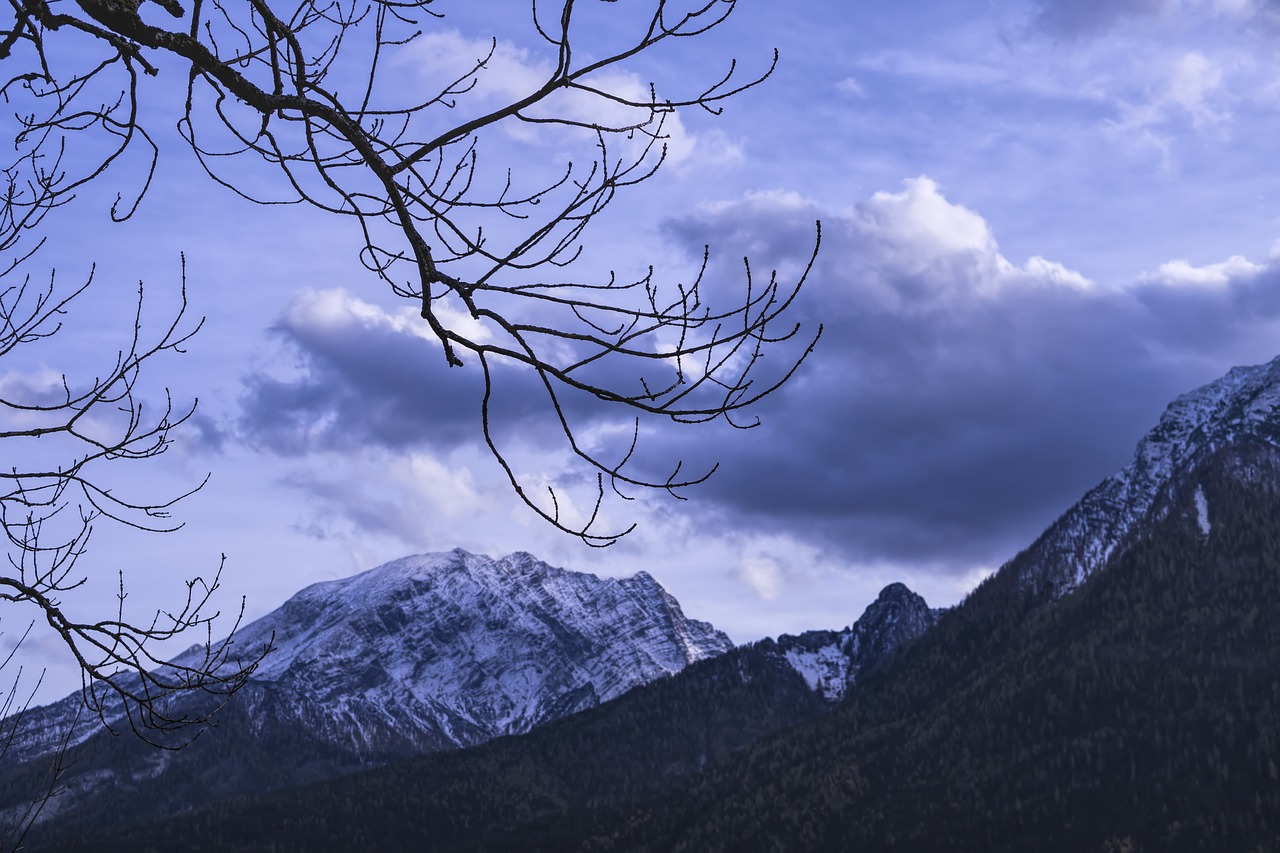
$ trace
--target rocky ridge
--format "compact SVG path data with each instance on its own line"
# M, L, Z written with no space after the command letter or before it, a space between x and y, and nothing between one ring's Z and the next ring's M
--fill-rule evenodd
M885 587L854 624L841 631L809 631L797 636L783 635L776 640L779 651L790 665L803 677L810 688L828 700L837 701L844 697L862 673L885 658L902 643L920 636L935 624L943 609L930 609L922 597L901 583L894 583Z
M1156 425L1139 443L1132 461L1121 472L1101 482L1047 529L1041 537L1009 567L1016 572L1019 585L1036 600L1053 600L1075 589L1106 562L1135 530L1164 516L1173 493L1196 466L1218 450L1251 441L1280 446L1280 357L1266 364L1233 368L1224 376L1173 400ZM1201 491L1196 496L1197 520L1203 533L1210 529L1212 510Z

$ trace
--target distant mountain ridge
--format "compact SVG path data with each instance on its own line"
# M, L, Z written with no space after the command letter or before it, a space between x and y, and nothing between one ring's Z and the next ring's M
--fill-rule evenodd
M458 819L467 832L491 824L496 829L505 825L505 816L469 811L497 791L543 805L654 792L663 784L693 774L761 740L829 715L840 708L839 699L863 676L890 658L897 648L933 626L939 614L902 584L890 584L850 627L841 631L813 631L752 642L695 662L674 676L652 680L605 704L539 726L520 737L497 738L466 750L435 752L413 760L388 763L374 770L385 781L373 798L380 803L394 803L401 819L431 827L432 842L421 849L448 849ZM248 837L185 838L182 842L155 841L159 849L268 849L256 828ZM109 829L101 835L77 840L77 850L110 850L153 845L153 840L129 839ZM236 812L243 802L214 796L204 813ZM331 849L323 837L295 837L289 842L314 851ZM88 825L95 829L136 822L98 813ZM321 787L278 786L280 796L309 796ZM415 776L416 761L437 769L428 781ZM36 849L57 849L58 835L41 837ZM424 790L431 792L429 806L414 799ZM384 849L419 849L418 842L406 847L388 843ZM349 801L346 805L363 811L364 806ZM139 796L147 796L151 788L139 788ZM340 782L319 782L324 789ZM171 808L169 814L190 810Z
M680 671L690 663L732 649L730 638L707 623L686 618L677 601L645 571L620 580L554 568L521 551L496 560L457 549L450 552L405 557L350 578L318 583L299 592L274 613L242 629L237 641L252 648L274 635L276 648L254 675L254 680L298 697L298 716L325 731L324 739L357 749L402 748L406 740L419 747L468 746L496 736L523 732L541 723L604 702L642 683Z

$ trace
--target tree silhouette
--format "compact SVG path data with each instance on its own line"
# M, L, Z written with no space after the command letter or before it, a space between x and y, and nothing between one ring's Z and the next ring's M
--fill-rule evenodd
M694 471L671 459L657 476L635 459L643 421L757 423L745 410L788 380L812 350L822 330L805 335L784 316L809 274L821 237L817 227L809 264L788 284L743 262L741 286L727 290L709 283L710 248L682 280L666 281L650 266L639 276L599 271L586 256L590 226L623 191L647 181L663 166L681 109L718 114L723 102L771 76L778 53L748 74L726 57L723 74L668 92L640 81L641 59L707 36L731 17L737 0L533 2L524 8L530 36L550 59L502 89L510 96L496 106L483 94L502 69L498 38L459 63L431 90L401 85L387 71L415 50L434 50L442 15L435 0L202 0L10 0L11 18L0 26L0 93L11 121L13 149L0 164L0 385L0 510L8 567L0 575L0 601L34 608L79 663L89 710L170 745L169 735L206 715L169 698L196 690L225 697L243 684L264 652L213 641L213 598L220 572L190 581L183 606L139 622L126 615L123 574L111 615L81 618L64 602L88 577L81 563L95 524L105 520L155 532L176 529L169 511L185 494L156 499L130 493L121 473L163 454L195 406L176 403L166 388L158 405L140 382L149 364L180 353L200 324L186 320L185 267L179 309L155 334L143 314L143 289L115 360L83 375L36 378L20 370L29 354L49 348L95 275L70 288L28 272L50 216L90 185L125 177L109 217L128 220L152 187L163 135L146 126L144 106L171 93L149 78L186 81L177 132L212 181L253 204L301 204L351 222L363 241L359 259L373 279L413 305L446 365L478 364L478 429L518 497L548 522L594 546L608 545L628 531L596 529L607 489L627 499L629 487L677 492L708 478L715 465ZM495 371L513 366L540 391L544 412L594 482L592 510L576 520L563 510L555 489L542 493L523 482L499 433ZM574 412L582 400L630 413L634 426L622 448L605 448L585 437ZM531 133L564 136L562 163L516 162L496 151L495 140ZM205 635L178 665L160 655L166 641L191 632Z
M687 92L661 92L632 71L642 56L709 34L733 13L737 0L651 1L641 10L606 0L531 3L530 34L552 58L536 77L506 87L509 97L495 107L479 92L500 73L496 37L427 92L388 82L386 69L415 49L432 50L429 30L443 17L433 0L303 0L288 7L259 0L157 0L155 9L137 0L13 0L14 22L0 41L0 55L23 69L8 85L32 105L21 117L20 150L64 151L68 137L93 130L113 144L101 167L131 146L141 146L155 163L156 143L141 123L139 101L149 96L145 77L171 71L187 76L186 99L178 130L212 180L252 202L305 204L353 221L363 238L362 265L397 296L411 301L449 366L477 361L483 390L478 428L519 498L550 523L594 545L608 545L626 532L596 530L605 488L678 490L706 479L713 467L692 472L673 459L656 476L634 462L642 418L755 425L752 417L734 418L788 379L816 343L783 318L809 271L787 285L744 264L742 287L728 299L714 298L704 283L709 252L687 281L660 282L651 265L643 276L593 275L583 256L588 227L625 190L651 178L668 157L668 128L682 108L719 112L722 102L766 79L778 56L748 75L730 58L721 77L687 84ZM521 367L543 396L546 416L562 431L567 448L594 476L594 509L577 523L562 512L556 492L538 493L522 481L495 429L495 369L503 364ZM577 151L552 172L493 156L496 135L551 130L577 138ZM584 440L570 410L578 399L611 404L636 416L631 444L607 452ZM630 33L607 47L590 41L590 16L603 17ZM36 186L54 195L102 173L100 168ZM127 218L150 185L150 171L131 201L119 201L112 215ZM268 169L266 183L244 169L256 162ZM780 357L766 365L763 355L787 340Z
M143 530L165 532L182 526L169 517L172 506L202 486L157 502L132 497L117 471L163 454L171 444L171 431L191 417L195 407L176 408L166 389L163 404L153 411L139 383L153 360L180 351L200 326L184 328L185 298L169 324L148 340L142 319L143 291L139 285L132 328L113 361L91 378L25 371L64 329L63 320L94 280L91 275L75 289L61 294L54 280L36 286L29 277L0 288L0 356L17 369L0 374L0 435L8 468L0 471L0 521L7 564L0 574L0 600L14 606L5 614L38 613L0 664L0 671L12 666L16 652L38 620L57 636L80 668L84 707L111 730L124 726L156 745L174 748L195 735L217 707L245 683L267 649L238 649L231 636L215 642L214 592L218 589L221 564L210 579L191 578L181 607L156 612L142 621L125 609L124 570L120 570L114 605L106 614L94 602L87 616L83 597L69 604L64 599L88 581L81 564L96 523L103 519ZM62 776L64 752L73 741L75 726L61 731L23 731L34 690L23 701L20 668L0 703L0 758L9 757L23 737L34 737L51 747L50 765L28 808L0 834L0 849L17 846ZM201 641L175 661L165 655L167 641L194 635ZM206 694L214 701L195 704L171 702L176 695Z

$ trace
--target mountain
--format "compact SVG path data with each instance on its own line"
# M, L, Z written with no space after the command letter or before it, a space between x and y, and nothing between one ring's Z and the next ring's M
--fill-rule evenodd
M733 648L729 638L706 623L686 618L676 600L645 571L620 581L554 568L522 552L496 559L456 551L402 558L354 577L315 584L299 592L277 610L241 629L236 642L251 649L273 640L275 648L249 682L216 717L216 726L179 752L157 751L131 737L113 737L84 722L72 744L73 764L42 815L46 832L61 831L79 820L89 827L158 816L220 798L313 781L418 754L473 745L499 736L517 733L596 705ZM74 722L77 695L29 713L0 773L0 822L8 809L25 805L50 760L49 745Z
M1240 369L1175 401L1139 445L1132 464L1091 491L1035 541L923 633L856 674L852 691L843 663L817 666L849 643L817 633L740 649L581 715L521 736L204 812L82 849L149 843L153 849L318 850L329 844L396 850L810 850L927 851L947 849L1083 851L1280 850L1280 619L1280 359L1264 366ZM706 725L741 725L747 690L766 680L770 697L806 672L817 690L845 693L832 712L811 711L732 751L697 752ZM700 773L663 776L662 761L704 764ZM792 714L807 691L790 690Z
M1173 492L1188 473L1218 450L1252 440L1273 445L1280 441L1280 357L1266 364L1232 369L1223 377L1177 398L1169 405L1156 426L1139 442L1133 460L1120 472L1097 485L1055 523L1023 554L1015 567L1007 567L1004 573L1016 575L1019 582L1036 600L1064 596L1105 564L1140 526L1157 521L1168 510ZM1210 521L1209 508L1202 490L1195 499L1198 526L1207 531Z
M497 560L457 551L404 558L352 578L316 584L298 593L274 613L244 628L238 641L252 648L274 636L275 650L255 673L254 681L285 699L277 708L324 741L357 751L398 753L472 745L497 736L522 732L542 723L599 704L645 682L680 671L690 663L727 651L733 643L708 623L687 619L674 599L645 571L621 580L556 569L522 552Z
M777 652L802 676L809 687L824 698L835 701L842 699L853 687L860 675L880 662L900 645L921 635L935 623L943 610L929 608L924 599L901 583L893 583L883 589L877 598L854 624L842 631L809 631L797 636L783 635L777 639Z
M923 637L870 674L835 713L737 755L665 795L546 815L479 849L501 849L518 835L524 850L807 850L926 851L953 849L1075 851L1276 850L1280 832L1280 786L1275 734L1280 728L1280 627L1272 617L1280 603L1280 450L1249 436L1180 471L1181 484L1131 530L1124 544L1075 591L1028 611L1007 607L1009 590L1019 591L1017 571L978 590ZM1204 503L1217 509L1206 533L1200 523Z
M467 849L479 835L506 832L536 814L591 802L609 802L650 796L755 744L830 715L839 705L829 697L870 674L936 621L938 613L902 584L890 584L850 628L762 640L695 663L670 678L658 679L599 706L548 724L520 736L500 738L466 750L438 753L337 780L285 790L268 796L227 801L172 820L78 839L78 851L147 850L319 850L368 846L389 850ZM825 661L841 678L814 678L813 660ZM509 849L522 849L516 837Z
M1280 849L1280 781L1275 733L1280 725L1280 592L1280 364L1241 368L1174 401L1139 445L1129 466L1094 489L920 638L867 675L835 713L754 747L664 795L545 815L484 849L501 849L517 832L528 850L809 850L928 851L941 849L1151 851Z

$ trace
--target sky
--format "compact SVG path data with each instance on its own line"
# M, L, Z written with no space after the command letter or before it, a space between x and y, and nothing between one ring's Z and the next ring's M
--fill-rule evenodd
M200 406L164 457L111 475L137 494L177 494L211 474L208 484L174 511L183 529L163 536L100 525L84 563L91 583L69 601L90 610L122 572L134 614L172 606L190 575L211 573L224 553L222 609L256 619L308 584L360 572L405 554L462 548L495 556L525 550L555 565L608 576L650 571L695 618L708 619L737 641L851 624L885 584L901 580L936 606L954 604L1103 478L1119 470L1171 399L1238 366L1280 355L1280 180L1273 153L1280 126L1280 4L1268 0L1040 0L742 3L718 31L639 62L611 84L628 88L653 80L660 93L719 78L732 58L748 73L781 56L773 77L726 103L720 116L688 110L669 126L669 162L590 225L587 262L634 271L652 262L661 281L688 280L709 244L708 294L732 300L743 288L743 258L790 281L809 257L821 221L821 252L788 317L821 341L795 378L752 410L756 429L645 422L640 463L717 470L678 500L657 492L605 503L605 527L636 529L610 548L593 549L545 524L518 501L480 438L476 371L448 368L412 309L360 266L354 223L298 206L256 207L208 179L171 129L183 94L180 70L143 81L145 110L160 148L156 177L132 220L111 223L110 204L137 181L137 162L122 162L48 221L38 265L71 282L93 270L96 283L38 362L0 366L0 382L87 370L128 331L127 299L142 279L155 326L173 312L184 256L191 316L206 318L199 334L150 378ZM525 4L439 2L422 38L390 59L391 96L442 78L498 40L495 58L457 114L524 92L545 66ZM570 514L592 497L527 376L506 376L496 424L529 484L556 485ZM576 149L556 133L499 129L486 152L500 168L541 175ZM77 684L55 637L32 636L22 650L26 667L48 669L42 697L54 698ZM578 50L627 34L626 6L594 6ZM273 192L274 172L248 163L234 174L252 191ZM607 442L627 415L584 413L591 434ZM12 642L22 617L3 615L1 643Z

